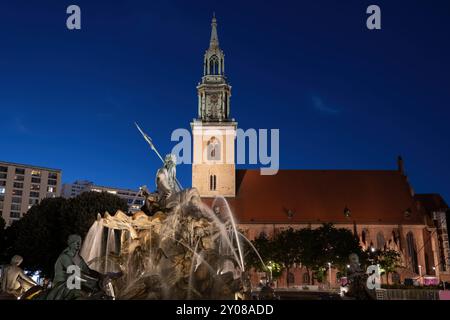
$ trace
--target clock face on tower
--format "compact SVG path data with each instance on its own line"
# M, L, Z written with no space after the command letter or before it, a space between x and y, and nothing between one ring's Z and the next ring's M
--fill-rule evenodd
M216 94L212 94L210 99L211 103L213 106L217 106L218 102L218 95Z
M216 120L221 118L221 113L219 101L219 94L214 92L208 95L207 104L207 108L206 113L208 118L212 120Z

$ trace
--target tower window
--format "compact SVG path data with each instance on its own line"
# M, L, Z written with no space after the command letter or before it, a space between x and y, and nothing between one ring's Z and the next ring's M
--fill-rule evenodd
M209 65L209 74L213 75L218 74L219 74L219 61L217 56L215 55L214 55L210 58Z
M207 147L208 157L207 155L208 160L220 160L220 142L214 137L213 137L208 141L207 146Z
M210 175L210 190L212 191L216 191L217 182L217 178L216 175Z

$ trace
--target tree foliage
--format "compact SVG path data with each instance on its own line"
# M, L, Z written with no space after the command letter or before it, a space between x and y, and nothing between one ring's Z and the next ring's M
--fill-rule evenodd
M312 273L309 278L321 281L324 277L329 263L335 268L341 271L345 271L348 263L348 258L351 253L355 253L362 257L364 256L358 240L349 229L341 228L336 228L331 224L324 224L320 227L315 229L310 228L306 228L295 230L291 228L277 233L270 239L263 234L251 242L260 253L267 266L270 261L282 265L288 275L290 267L294 264L300 264L306 268L308 273ZM256 268L261 271L266 271L257 266L256 254L250 254L247 260L247 265Z
M389 249L385 250L376 250L373 252L369 251L367 254L368 256L368 260L373 264L379 264L381 273L386 275L387 284L389 284L389 274L395 272L398 267L400 266L401 262L401 254L395 250Z
M15 254L21 255L24 259L23 266L32 270L42 270L44 274L51 276L53 273L54 263L61 252L66 246L67 237L71 234L78 234L84 238L93 222L94 222L98 213L103 214L106 212L114 213L119 209L127 213L128 207L126 201L114 195L108 193L86 192L75 198L70 199L58 198L50 198L42 200L40 204L33 206L22 219L13 223L10 227L6 229L6 254L10 257Z
M273 258L273 247L272 242L265 233L261 233L260 235L251 242L254 248L247 243L246 242L245 251L246 254L245 259L245 263L247 268L253 268L258 271L263 272L267 272L266 267Z
M5 229L6 223L2 216L0 214L0 265L4 263L5 263L4 258L5 260L4 253L6 249L6 238L5 240L6 234Z

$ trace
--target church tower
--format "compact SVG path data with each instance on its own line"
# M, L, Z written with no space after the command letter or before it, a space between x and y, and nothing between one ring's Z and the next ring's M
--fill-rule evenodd
M235 197L235 141L237 124L230 116L230 106L231 88L225 75L225 56L219 45L217 30L217 21L214 15L212 23L210 44L204 55L203 77L197 87L198 99L198 116L191 124L193 136L193 147L192 186L198 189L202 197L212 197L219 195L226 197Z

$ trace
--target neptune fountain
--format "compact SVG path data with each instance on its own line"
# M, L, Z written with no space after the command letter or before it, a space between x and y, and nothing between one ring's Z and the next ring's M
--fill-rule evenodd
M130 216L120 211L113 214L105 213L94 222L84 240L81 251L81 255L91 269L103 274L120 273L122 276L114 281L113 295L118 299L233 299L244 290L245 270L241 240L245 238L238 231L231 211L226 200L220 197L215 199L211 207L202 201L198 192L195 188L182 189L176 177L176 157L170 153L163 159L157 154L163 161L163 165L156 173L156 192L150 193L145 186L139 189L146 199L142 210ZM154 150L150 138L141 132Z

